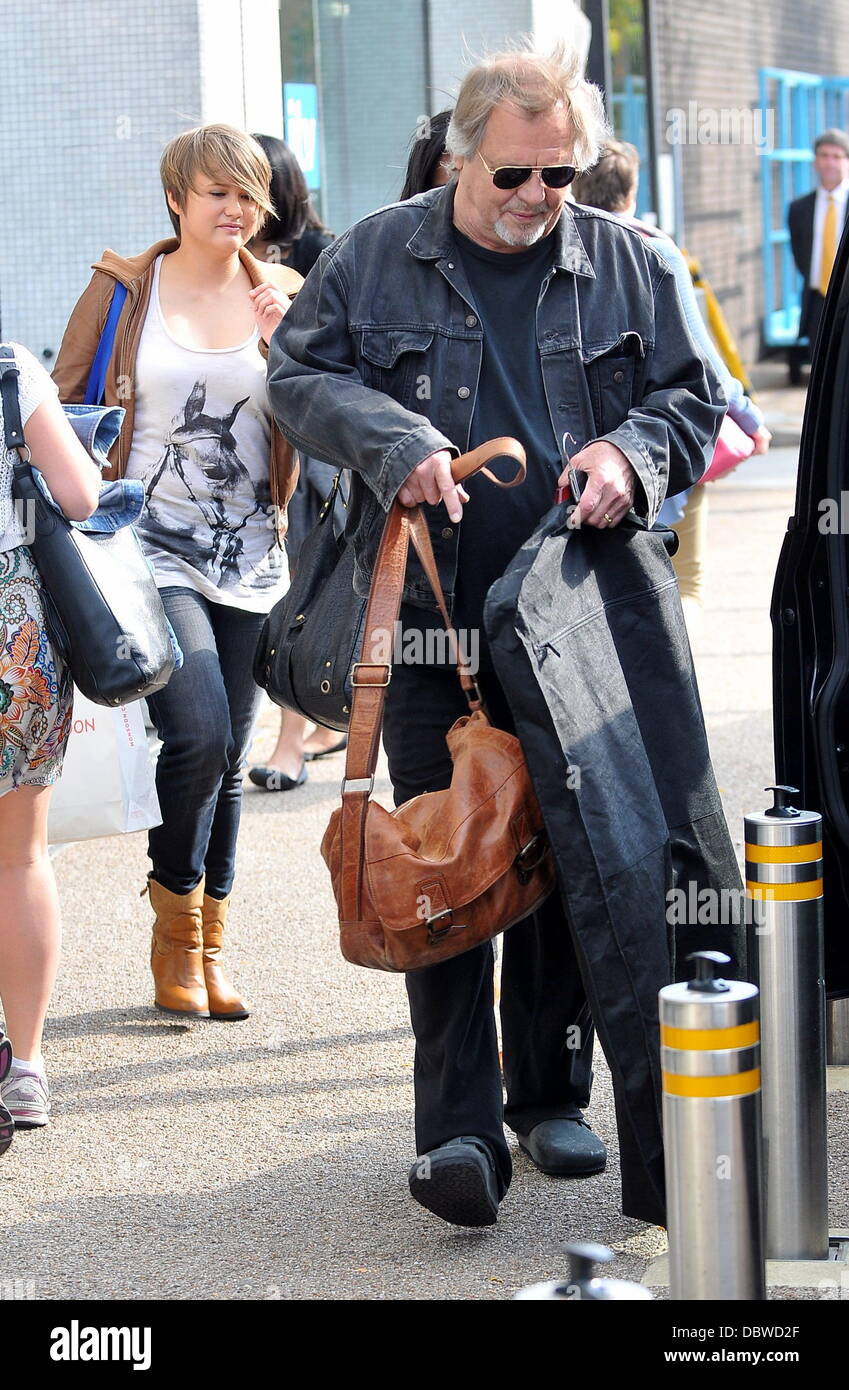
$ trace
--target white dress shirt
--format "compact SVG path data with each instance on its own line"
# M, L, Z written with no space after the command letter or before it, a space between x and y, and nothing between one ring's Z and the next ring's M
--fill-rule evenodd
M839 244L844 225L847 197L849 197L849 177L831 191L831 194L820 185L817 190L815 203L812 256L808 283L815 289L819 289L823 231L826 212L830 195L835 199L837 220L836 245Z

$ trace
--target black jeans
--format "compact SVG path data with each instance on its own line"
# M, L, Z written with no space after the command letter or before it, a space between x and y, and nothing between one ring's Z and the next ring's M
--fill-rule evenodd
M252 668L257 641L265 616L211 602L189 588L169 587L159 592L183 652L184 664L164 689L147 701L162 743L155 778L164 823L148 832L153 878L174 894L187 894L205 877L205 892L217 899L224 899L232 889L241 805L243 764L262 693L253 679Z
M502 1123L522 1134L544 1119L570 1117L589 1103L592 1073L593 1028L562 904L555 892L536 914L513 926L503 937L501 1012L506 1108L503 1099L494 1012L492 944L482 945L441 964L406 973L415 1047L416 1148L421 1154L461 1134L485 1138L494 1153L503 1195L511 1178L511 1161ZM396 664L388 690L383 733L396 805L426 791L443 789L450 784L451 765L444 734L468 708L454 670ZM496 676L483 674L478 677L491 720L499 728L514 731L509 708Z

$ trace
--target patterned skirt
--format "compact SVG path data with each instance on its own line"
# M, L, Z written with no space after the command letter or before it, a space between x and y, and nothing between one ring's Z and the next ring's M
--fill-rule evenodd
M0 796L20 785L47 786L58 781L71 724L73 687L66 667L54 652L47 635L40 593L40 582L28 549L22 546L0 554Z

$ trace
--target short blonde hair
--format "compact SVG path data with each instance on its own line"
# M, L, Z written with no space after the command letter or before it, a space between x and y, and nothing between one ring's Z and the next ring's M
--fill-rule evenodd
M246 132L226 124L212 124L184 131L170 141L163 152L160 163L160 175L165 194L171 193L180 208L184 208L187 193L194 188L194 181L198 174L232 183L249 194L260 210L261 217L257 229L257 233L268 216L276 212L270 196L271 170L269 162L261 146ZM178 239L180 235L180 216L167 204L170 218Z
M480 147L489 117L499 103L510 102L529 115L541 115L561 106L570 118L574 139L574 162L580 172L595 164L601 145L610 134L601 89L583 79L580 57L562 41L546 54L538 52L530 38L518 40L514 48L486 56L468 71L462 82L446 137L446 148L452 156L472 158Z

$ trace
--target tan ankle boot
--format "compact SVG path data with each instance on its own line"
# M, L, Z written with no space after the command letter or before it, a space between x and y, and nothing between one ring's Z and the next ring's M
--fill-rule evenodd
M203 880L187 895L174 894L150 877L148 887L152 906L156 914L152 938L151 967L155 983L155 1001L158 1008L167 1012L209 1018L209 1004L203 968L202 906L203 898Z
M224 929L230 902L230 895L221 901L204 894L202 907L203 923L203 965L211 1018L228 1021L241 1020L249 1017L249 1011L244 1002L224 974L222 958Z

